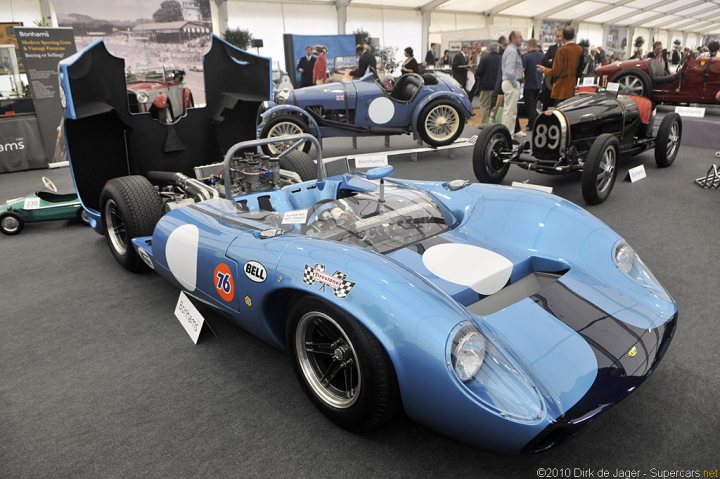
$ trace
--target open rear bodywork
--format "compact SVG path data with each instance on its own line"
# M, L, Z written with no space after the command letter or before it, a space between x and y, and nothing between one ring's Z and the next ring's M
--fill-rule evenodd
M171 124L165 124L152 118L149 113L131 113L129 109L124 60L111 55L101 40L60 63L60 83L62 87L67 149L78 194L89 214L93 225L97 223L101 189L109 179L129 175L145 175L152 170L180 172L191 176L194 167L221 161L224 153L235 143L255 138L258 106L270 97L272 89L270 60L240 50L213 35L211 47L204 59L206 106L188 109L184 115Z

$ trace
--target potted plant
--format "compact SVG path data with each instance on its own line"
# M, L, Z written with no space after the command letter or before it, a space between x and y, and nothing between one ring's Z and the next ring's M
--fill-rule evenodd
M234 29L227 29L223 35L225 40L229 43L243 50L247 50L251 44L252 35L249 30L245 29L236 28Z

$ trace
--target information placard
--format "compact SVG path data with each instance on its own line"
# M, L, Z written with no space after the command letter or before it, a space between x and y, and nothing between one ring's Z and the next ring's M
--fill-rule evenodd
M190 337L193 343L197 344L202 327L204 323L204 318L187 296L181 290L179 297L174 313L176 317L179 321Z
M73 32L72 28L15 28L15 32L18 42L20 55L26 70L31 95L47 157L51 163L54 159L55 147L58 133L57 129L60 124L62 117L58 77L58 62L76 52Z
M639 165L639 166L629 169L628 172L629 179L632 184L642 179L646 178L646 172L643 165Z
M679 115L683 117L700 118L704 118L706 109L702 107L675 106L675 112L679 114Z
M355 157L355 169L368 168L373 168L380 167L388 165L388 155L365 155Z

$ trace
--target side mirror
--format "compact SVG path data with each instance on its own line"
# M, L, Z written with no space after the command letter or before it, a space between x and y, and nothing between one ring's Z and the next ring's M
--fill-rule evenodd
M394 171L394 167L390 165L378 167L368 170L367 174L367 178L371 180L382 179L386 177L391 175Z

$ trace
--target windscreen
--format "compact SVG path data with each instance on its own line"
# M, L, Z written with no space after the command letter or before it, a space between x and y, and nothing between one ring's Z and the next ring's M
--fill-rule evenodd
M275 228L316 238L347 243L381 253L387 253L442 233L449 228L445 216L429 194L423 191L392 185L385 185L383 194L378 190L366 193L355 193L340 199L327 199L319 201L308 209L285 212L269 212L241 215L249 219L263 223L266 227Z

